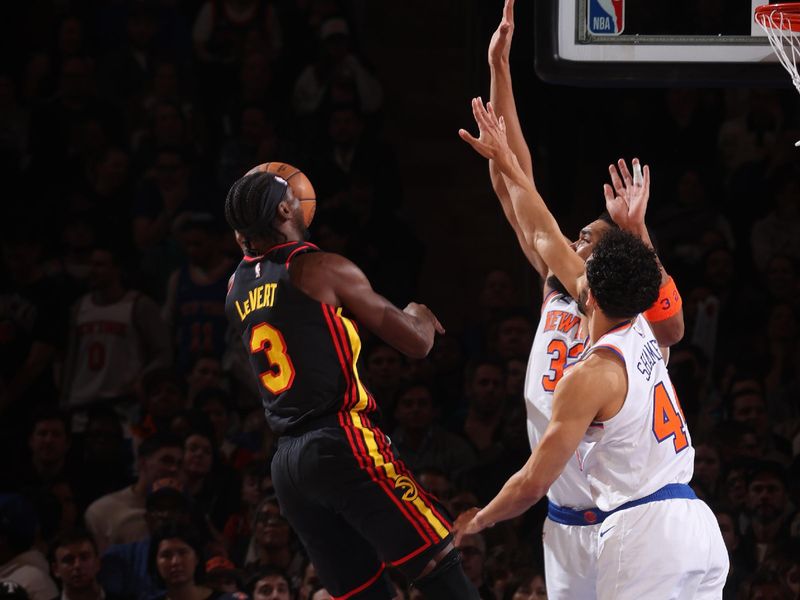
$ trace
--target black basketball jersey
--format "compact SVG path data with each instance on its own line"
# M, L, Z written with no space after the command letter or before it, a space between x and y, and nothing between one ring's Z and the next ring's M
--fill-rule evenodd
M237 268L230 283L226 303L226 314L233 326L240 334L259 384L267 421L275 434L282 434L320 417L355 412L368 414L377 410L374 399L359 379L356 367L361 345L355 322L342 316L342 309L318 302L299 290L290 282L289 267L291 260L300 254L319 251L318 247L306 242L290 242L272 247L264 256L244 258Z

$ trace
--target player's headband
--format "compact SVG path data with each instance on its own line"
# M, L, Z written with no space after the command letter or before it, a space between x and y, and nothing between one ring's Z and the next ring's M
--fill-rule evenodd
M241 233L247 236L259 233L268 230L274 218L279 204L284 197L288 186L287 181L276 175L266 173L269 178L269 183L264 192L260 216L258 220Z

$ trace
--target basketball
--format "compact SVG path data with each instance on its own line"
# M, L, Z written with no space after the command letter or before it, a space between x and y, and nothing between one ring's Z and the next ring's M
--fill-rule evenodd
M300 201L304 216L304 222L306 227L310 226L315 214L316 206L316 195L312 183L304 173L296 167L287 163L279 162L266 162L258 165L250 169L245 175L261 172L271 173L280 177L287 181L294 194Z

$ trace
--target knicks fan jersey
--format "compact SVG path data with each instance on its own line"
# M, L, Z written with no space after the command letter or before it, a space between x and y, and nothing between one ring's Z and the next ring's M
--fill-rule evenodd
M85 295L78 306L74 333L77 345L72 378L67 403L69 407L79 406L98 400L116 397L131 393L136 379L143 368L142 341L133 323L133 311L139 292L128 291L120 301L107 305L94 304L90 294Z
M321 417L355 412L368 414L376 410L375 400L360 382L356 366L361 346L355 323L342 315L341 309L313 300L290 283L289 264L299 254L318 251L317 246L304 242L288 242L274 247L261 257L245 257L237 268L231 281L226 302L226 313L230 322L240 334L257 378L267 420L272 430L279 435Z
M585 464L592 495L599 509L609 511L629 501L645 497L670 483L688 483L693 475L694 449L677 396L650 325L642 315L619 325L601 337L587 352L585 357L603 347L615 354L624 362L627 375L627 394L621 410L609 420L592 423L586 438L596 443Z
M525 386L528 434L532 450L538 444L550 421L552 414L553 392L566 367L576 362L583 353L587 339L579 337L581 319L576 302L571 298L557 292L552 292L546 297L528 363ZM583 467L583 462L592 447L591 443L582 442L560 476L553 484L548 492L548 499L561 506L578 509L594 506Z

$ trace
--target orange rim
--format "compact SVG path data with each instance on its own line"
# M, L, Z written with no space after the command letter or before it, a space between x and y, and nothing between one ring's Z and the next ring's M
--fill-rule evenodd
M779 29L781 24L781 18L783 23L783 29L787 29L795 32L800 32L800 2L795 3L786 3L770 4L758 6L755 10L754 17L757 22L765 27Z

